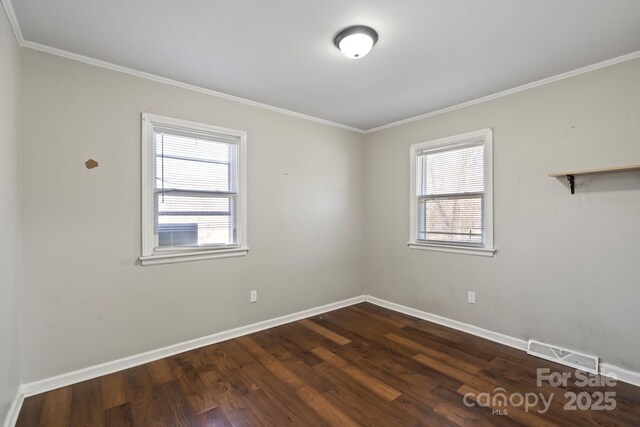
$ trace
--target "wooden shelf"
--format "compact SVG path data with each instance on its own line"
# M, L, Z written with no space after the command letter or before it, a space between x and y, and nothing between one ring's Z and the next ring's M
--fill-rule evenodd
M599 174L610 173L625 172L634 171L640 171L640 163L635 165L631 165L614 167L594 169L590 169L574 171L564 172L550 173L549 176L552 177L564 177L570 175L576 176L587 175Z
M640 164L633 165L621 166L607 168L591 169L572 171L552 173L548 174L548 176L556 178L566 177L569 182L571 194L575 194L575 176L594 175L598 174L613 173L636 171L640 171Z

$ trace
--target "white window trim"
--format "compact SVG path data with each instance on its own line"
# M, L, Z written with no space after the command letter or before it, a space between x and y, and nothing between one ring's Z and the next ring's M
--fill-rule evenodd
M234 257L247 255L249 248L247 242L247 205L246 132L147 113L142 113L142 165L141 170L142 192L142 254L139 258L143 266L209 259ZM177 130L196 131L218 134L238 138L238 149L237 218L237 245L231 246L226 246L216 249L211 247L178 249L169 251L155 248L154 229L153 194L154 185L153 162L154 151L153 138L155 127L172 128Z
M429 250L454 253L477 255L491 257L497 252L494 247L493 234L493 152L492 148L493 138L492 130L488 128L481 130L410 145L410 225L408 247L412 249ZM425 243L417 241L417 199L418 178L416 174L416 158L419 151L459 146L463 147L475 143L482 139L484 147L484 210L483 214L484 238L484 243L482 247L457 246L445 244Z

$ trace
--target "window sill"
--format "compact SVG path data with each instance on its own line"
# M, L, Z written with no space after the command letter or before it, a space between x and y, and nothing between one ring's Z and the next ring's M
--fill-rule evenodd
M481 248L466 247L458 246L449 246L430 244L419 243L413 242L409 242L408 245L410 249L428 250L452 253L455 253L472 255L488 257L493 257L497 251L495 249Z
M246 247L241 248L225 249L199 251L194 251L179 253L156 254L148 256L141 256L139 259L143 267L144 266L185 262L210 259L223 258L246 256L250 248Z

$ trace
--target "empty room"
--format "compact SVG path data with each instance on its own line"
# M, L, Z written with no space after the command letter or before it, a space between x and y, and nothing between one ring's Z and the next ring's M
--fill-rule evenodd
M640 426L640 0L82 0L0 0L0 289L0 425L4 427L343 426Z

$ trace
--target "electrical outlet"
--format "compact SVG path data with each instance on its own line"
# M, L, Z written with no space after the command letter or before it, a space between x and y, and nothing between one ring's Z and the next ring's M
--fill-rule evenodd
M477 303L476 302L476 295L474 291L468 291L468 303L473 304Z
M253 290L251 291L250 292L250 302L252 303L256 303L257 301L257 290Z

